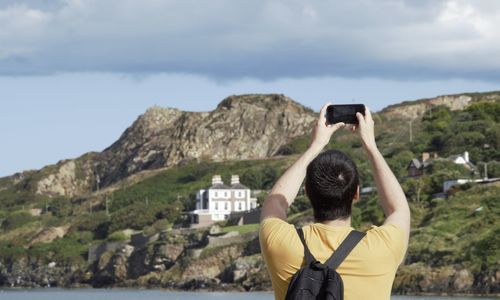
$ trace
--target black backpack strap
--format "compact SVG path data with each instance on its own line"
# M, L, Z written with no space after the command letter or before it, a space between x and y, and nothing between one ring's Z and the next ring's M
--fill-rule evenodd
M316 261L316 260L312 254L307 246L304 236L302 228L296 228L297 232L302 243L304 247L304 255L306 263L306 265L310 265L311 263Z
M358 243L366 234L366 233L354 230L349 233L349 234L346 238L340 245L338 248L332 255L324 264L335 270L343 261L345 259Z

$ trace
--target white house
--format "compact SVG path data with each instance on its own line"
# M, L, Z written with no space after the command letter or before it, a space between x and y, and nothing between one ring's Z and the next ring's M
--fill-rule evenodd
M233 212L249 211L257 207L257 199L251 196L251 190L239 182L239 175L231 175L231 182L230 186L225 185L222 180L220 175L214 175L212 178L212 185L206 189L200 189L196 195L196 209L190 213L192 226L197 227L206 226L218 221L228 219L230 214Z
M456 155L454 155L447 158L452 161L456 164L463 165L468 168L470 169L474 169L474 165L470 162L469 158L469 154L468 151L466 151L462 154Z

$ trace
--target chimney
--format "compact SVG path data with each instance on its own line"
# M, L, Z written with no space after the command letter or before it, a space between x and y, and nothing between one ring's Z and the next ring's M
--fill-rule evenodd
M220 175L214 175L212 178L212 185L219 184L223 184L222 180Z
M422 163L426 161L430 158L430 153L428 152L423 152L422 155Z
M231 185L235 184L239 184L240 183L239 180L239 175L232 175L231 178Z
M467 162L469 162L469 155L468 151L465 151L464 154L464 160Z

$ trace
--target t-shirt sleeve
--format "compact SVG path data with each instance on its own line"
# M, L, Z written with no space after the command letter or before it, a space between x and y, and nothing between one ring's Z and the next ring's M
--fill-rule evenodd
M272 251L279 248L284 242L286 240L290 238L290 235L295 234L295 227L287 222L278 218L270 217L272 218L267 218L260 222L259 235L262 250L268 252Z
M392 253L396 267L403 261L407 248L407 241L403 229L399 225L395 224L386 224L379 227L373 226L371 230L375 236L379 237L382 240Z

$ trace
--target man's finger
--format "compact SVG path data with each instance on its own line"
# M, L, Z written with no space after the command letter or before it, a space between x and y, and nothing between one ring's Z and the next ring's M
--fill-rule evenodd
M320 111L320 114L318 122L322 124L324 124L326 120L326 111L328 106L332 104L329 102L325 104L324 104Z
M365 112L366 120L372 121L373 119L372 120L372 115L370 110L366 105L365 108Z
M359 112L358 113L357 111L356 116L358 120L359 126L362 126L362 124L365 124L365 120L363 115ZM366 115L366 111L365 109L365 113Z
M340 123L336 123L330 128L334 129L332 130L335 131L345 126L346 124L343 122L338 122Z

